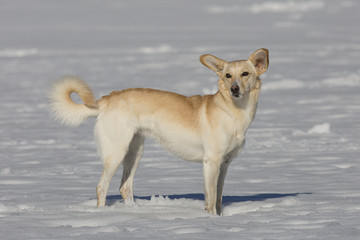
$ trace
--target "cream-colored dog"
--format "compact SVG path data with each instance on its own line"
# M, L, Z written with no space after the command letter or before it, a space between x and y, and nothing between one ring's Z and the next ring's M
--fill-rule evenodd
M52 111L57 120L68 126L78 126L85 118L98 116L94 132L104 167L100 181L97 187L97 207L104 206L110 181L122 162L123 164L123 174L120 189L121 194L125 201L133 200L133 180L142 154L145 136L156 139L167 149L186 160L203 163L203 171L205 194L205 209L212 214L221 214L222 194L225 176L230 163L243 147L246 131L254 118L257 106L261 83L259 76L268 69L268 49L259 49L252 54L248 60L243 60L228 62L210 55L202 55L199 60L207 67L214 71L220 78L218 82L219 91L212 95L186 97L175 93L150 89L128 89L114 92L96 101L91 90L85 82L75 77L66 77L55 84L50 94ZM85 104L75 104L71 98L71 92L77 93Z

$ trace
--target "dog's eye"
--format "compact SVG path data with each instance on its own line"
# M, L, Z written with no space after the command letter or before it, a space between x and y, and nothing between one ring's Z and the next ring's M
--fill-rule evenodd
M233 76L231 74L227 73L226 76L227 78L231 78Z
M247 72L243 72L241 76L244 76L242 77L247 76L250 74Z

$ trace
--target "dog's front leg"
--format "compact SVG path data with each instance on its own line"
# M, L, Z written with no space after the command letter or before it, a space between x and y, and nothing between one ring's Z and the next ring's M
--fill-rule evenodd
M216 210L218 215L221 215L222 211L222 196L223 188L227 171L228 167L230 164L230 160L227 160L222 163L220 167L220 172L218 180L217 191L217 195Z
M220 166L221 158L206 158L203 163L204 186L205 196L205 210L214 215L218 214L217 213L216 209L217 195L217 190L218 180L220 172Z

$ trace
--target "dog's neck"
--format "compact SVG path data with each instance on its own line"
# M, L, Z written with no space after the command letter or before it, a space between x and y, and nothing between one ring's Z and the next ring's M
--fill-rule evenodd
M233 118L234 118L236 122L245 120L247 122L242 122L245 131L249 126L255 116L256 111L260 92L261 82L260 78L258 78L254 87L253 87L243 96L239 99L235 99L232 97L227 89L223 87L220 79L219 82L219 91L215 94L215 98L217 98L218 105L225 111Z

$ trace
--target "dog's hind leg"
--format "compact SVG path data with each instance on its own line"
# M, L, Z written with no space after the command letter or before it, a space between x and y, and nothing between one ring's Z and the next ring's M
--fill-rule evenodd
M120 189L119 190L125 202L126 201L132 201L133 199L133 180L140 160L143 152L144 142L144 137L139 134L135 134L130 144L129 149L127 153L123 162L123 174L121 182Z
M123 161L128 151L131 140L133 139L134 133L132 129L126 128L117 129L115 128L107 128L108 124L105 125L103 121L102 123L97 124L95 131L96 136L98 141L98 147L102 156L103 160L103 171L99 183L97 187L97 206L100 207L105 206L107 192L111 180L114 175Z
M97 203L97 207L101 207L105 206L106 197L110 182L112 178L116 172L123 159L125 155L125 153L121 154L114 154L109 156L105 159L104 160L104 166L102 174L96 190L97 190L97 199L98 199Z

